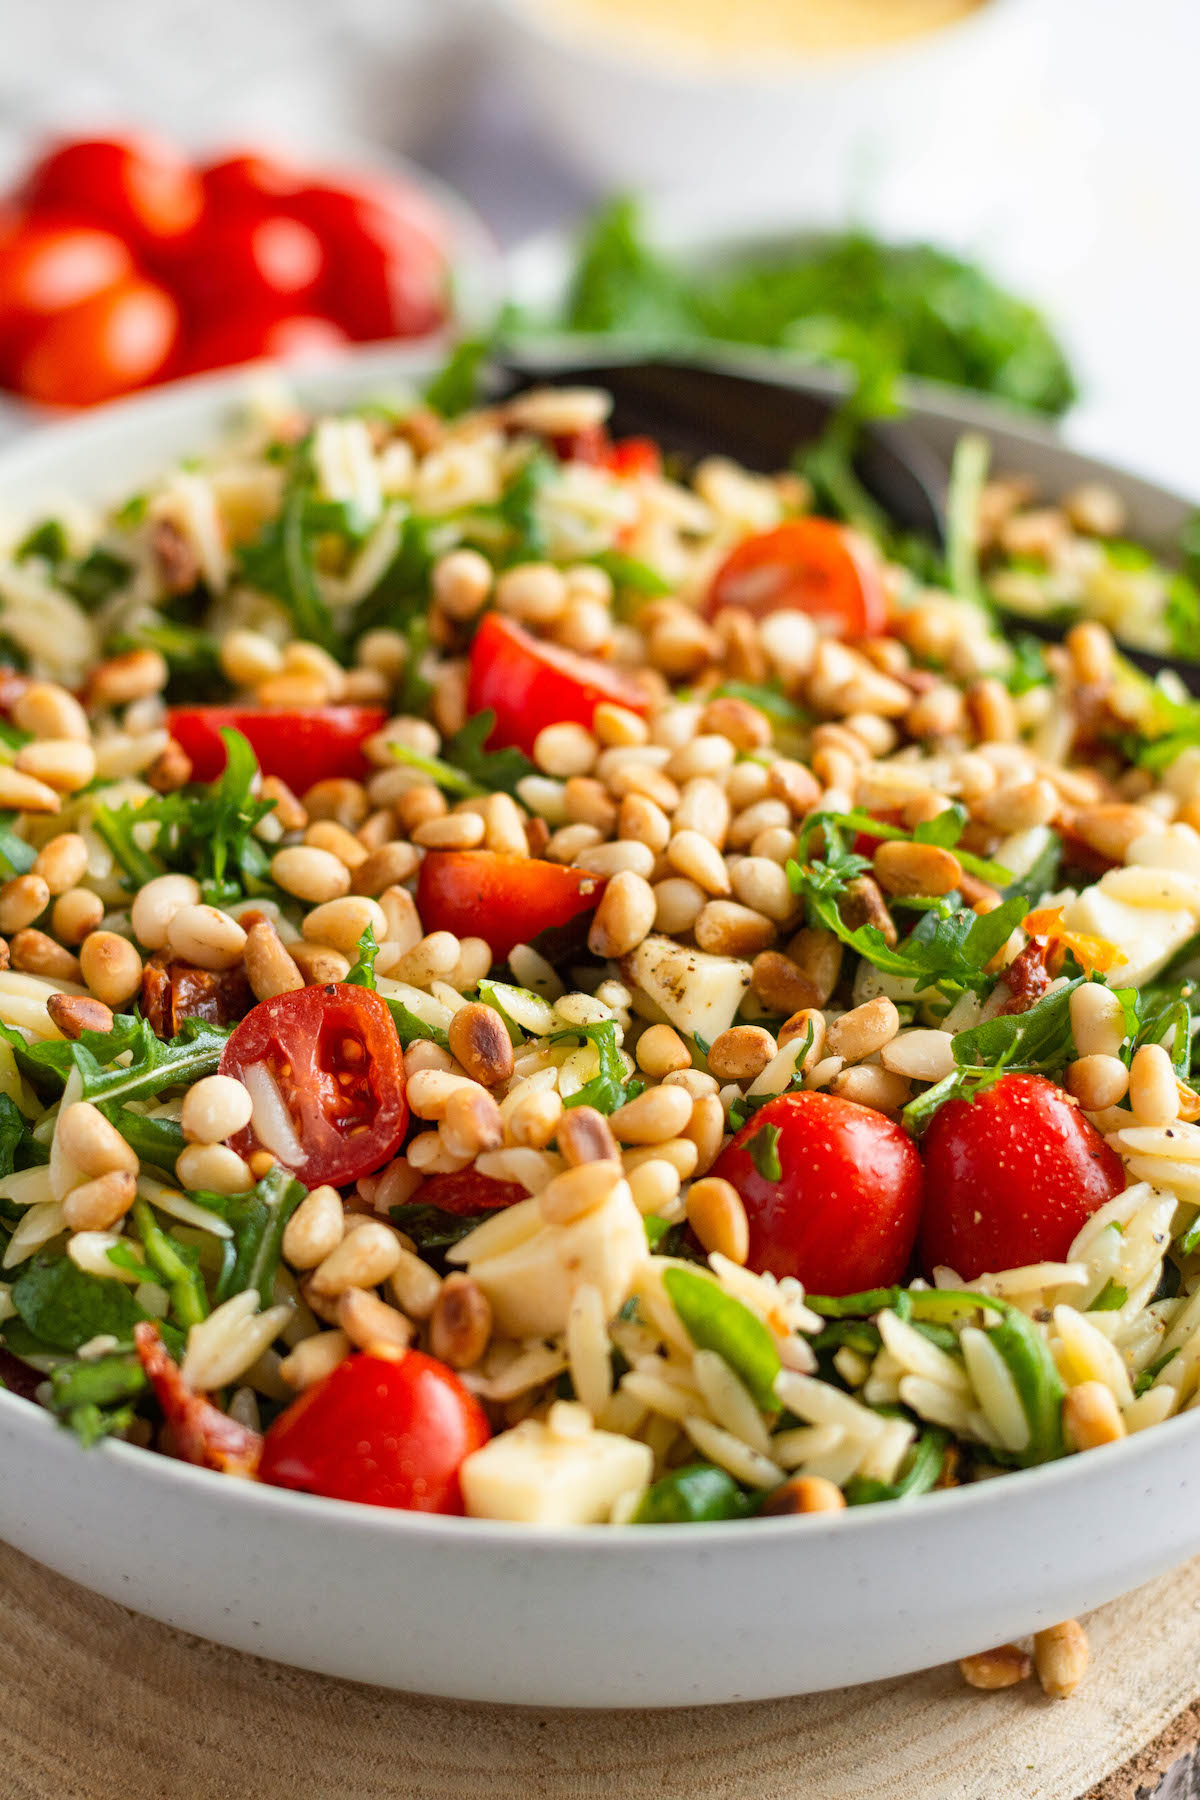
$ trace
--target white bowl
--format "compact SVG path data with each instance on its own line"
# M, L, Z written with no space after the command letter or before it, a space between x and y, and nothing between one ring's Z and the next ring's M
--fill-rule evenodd
M737 62L657 55L615 31L579 26L556 16L550 0L489 0L500 21L495 44L518 74L548 137L579 173L600 186L725 189L758 196L771 191L790 199L798 217L831 203L844 208L860 200L877 164L905 159L936 141L946 146L945 172L951 176L990 118L1004 119L1045 55L1036 0L991 0L942 30L875 49L802 58L754 58L751 47Z
M840 1514L694 1526L546 1529L383 1511L237 1482L111 1440L86 1451L44 1411L0 1391L0 1537L71 1578L158 1619L226 1645L342 1677L465 1699L567 1706L656 1706L759 1699L890 1677L966 1654L1094 1607L1200 1551L1200 1413L1192 1413L1107 1448L970 1487ZM165 460L212 442L246 383L239 374L197 379L32 436L0 453L0 507L25 512L55 489L105 499L133 489ZM419 377L419 356L371 351L299 382L315 404L335 404ZM1105 470L996 413L997 454L1006 466L1030 466L1053 490ZM1165 544L1187 514L1182 499L1118 475L1140 531ZM919 411L915 423L941 455L958 427L950 401ZM977 425L988 411L974 402L964 412Z

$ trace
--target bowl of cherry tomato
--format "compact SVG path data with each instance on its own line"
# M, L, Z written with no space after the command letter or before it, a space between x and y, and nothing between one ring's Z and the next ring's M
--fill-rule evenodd
M40 407L78 409L172 379L260 359L290 361L327 357L355 343L390 340L426 344L458 328L484 324L501 301L500 255L485 226L458 197L409 164L349 170L303 164L265 150L235 148L198 159L156 136L131 132L58 141L46 148L0 200L0 387Z

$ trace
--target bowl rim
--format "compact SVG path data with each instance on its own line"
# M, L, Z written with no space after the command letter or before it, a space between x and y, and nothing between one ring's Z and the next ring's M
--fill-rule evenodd
M106 1439L85 1451L47 1409L0 1387L0 1424L33 1443L48 1444L53 1433L80 1456L97 1456L132 1474L224 1494L228 1506L249 1505L327 1525L339 1518L357 1532L414 1532L429 1543L526 1545L532 1549L603 1546L606 1556L626 1545L699 1548L730 1543L749 1544L786 1537L801 1519L808 1533L893 1529L936 1510L971 1508L987 1515L996 1493L1028 1498L1091 1479L1089 1455L1077 1453L960 1488L936 1490L914 1497L915 1504L879 1502L832 1513L704 1522L700 1537L698 1524L628 1525L616 1530L575 1525L544 1525L412 1512L334 1499L232 1478L129 1443ZM198 440L217 432L232 408L252 395L257 378L280 377L324 407L346 404L377 386L411 385L428 376L437 359L429 341L409 346L362 346L322 365L288 369L265 362L201 374L94 408L83 415L27 433L0 446L0 512L8 478L53 480L54 463L61 450L81 455L114 436L125 445L136 446L140 426L184 429ZM1181 1453L1200 1432L1200 1406L1103 1448L1111 1469L1179 1441ZM1054 432L1006 409L977 404L970 395L957 410L964 422L1027 435L1033 442L1071 453ZM942 390L933 410L945 419L954 390ZM700 361L733 368L735 362L715 356ZM1125 473L1115 465L1104 464L1115 477ZM927 402L913 394L918 409Z

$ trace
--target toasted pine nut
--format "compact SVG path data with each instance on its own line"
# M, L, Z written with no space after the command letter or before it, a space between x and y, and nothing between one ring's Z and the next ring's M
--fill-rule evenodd
M44 932L29 927L14 933L9 945L11 965L14 969L47 976L54 980L78 983L81 973L78 959Z
M166 661L158 651L146 647L128 651L110 658L91 670L88 683L88 695L93 705L108 707L116 707L161 691L166 685L169 673Z
M347 1334L339 1328L320 1332L301 1341L279 1365L279 1374L288 1385L302 1391L328 1376L350 1353L351 1345Z
M137 1155L109 1120L90 1102L78 1101L62 1109L56 1122L55 1136L64 1154L81 1172L90 1177L98 1177L115 1170L125 1170L136 1174L139 1166Z
M581 1162L553 1177L537 1196L540 1213L550 1224L568 1224L603 1204L623 1177L622 1167L616 1159Z
M1085 1381L1069 1390L1064 1401L1063 1414L1064 1428L1069 1441L1078 1452L1117 1441L1127 1435L1125 1424L1110 1389L1102 1381Z
M815 1004L824 1008L832 995L840 974L843 957L842 945L833 933L819 928L804 928L788 943L787 954L814 988L818 997Z
M787 759L780 759L771 764L767 772L769 794L785 803L793 817L804 818L816 804L820 793L820 785L809 769L799 762Z
M717 1094L709 1093L692 1098L691 1115L683 1133L684 1139L696 1144L697 1154L695 1171L703 1174L709 1169L719 1153L725 1134L724 1110Z
M256 999L263 1000L304 986L304 978L296 963L286 949L273 925L267 922L253 924L248 932L243 953L243 961L247 977Z
M460 812L424 821L410 832L414 843L430 849L465 850L476 848L482 844L485 832L484 820L477 812Z
M299 942L292 945L289 954L301 977L300 985L320 985L344 981L350 969L350 960L345 954L328 946Z
M960 1659L959 1668L966 1682L977 1689L994 1690L1015 1685L1029 1677L1033 1666L1031 1657L1016 1645L1010 1643Z
M635 1056L639 1069L658 1079L673 1071L689 1068L692 1060L690 1053L676 1032L668 1025L656 1024L648 1027L638 1039Z
M432 590L436 602L450 618L461 621L475 617L485 604L492 588L493 574L491 566L479 552L468 548L459 548L438 558L432 570Z
M1081 808L1074 816L1072 827L1089 847L1105 858L1115 863L1123 863L1131 845L1137 838L1149 832L1161 829L1161 821L1148 807L1119 803L1105 803Z
M100 926L105 910L103 901L93 890L81 887L67 889L54 902L51 914L51 931L64 944L77 945Z
M691 930L706 901L705 891L694 882L685 878L672 876L656 883L653 888L656 904L655 926L659 931L672 935L680 934Z
M167 944L167 932L170 921L184 906L196 906L200 900L200 885L189 875L169 874L152 879L140 889L131 906L130 917L134 933L140 943L150 950L160 950Z
M367 1220L364 1224L349 1233L316 1268L310 1278L312 1289L317 1296L335 1297L352 1287L373 1288L388 1278L398 1266L402 1247L395 1233L381 1223Z
M91 728L84 708L68 690L57 684L48 682L32 682L14 701L12 711L14 721L20 729L39 739L53 739L70 738L86 742L91 736Z
M894 894L941 896L960 886L963 868L951 851L935 845L886 840L877 847L873 860L874 875L884 892Z
M464 1075L432 1068L415 1071L408 1076L406 1095L409 1107L418 1118L425 1120L441 1120L445 1115L447 1103L455 1091L477 1085Z
M604 958L615 958L629 953L647 937L655 924L656 904L654 892L645 878L628 869L617 873L609 880L602 895L588 935L588 946L594 955Z
M880 1050L896 1035L899 1028L899 1015L893 1001L885 995L880 996L842 1015L829 1026L826 1034L825 1055L840 1056L848 1062L856 1062Z
M808 1008L796 1012L789 1017L779 1032L777 1042L780 1050L797 1037L807 1037L811 1030L811 1041L800 1066L805 1071L810 1069L823 1057L826 1032L826 1022L823 1012L818 1009Z
M700 718L700 732L715 732L729 739L739 750L750 751L766 747L772 741L772 728L770 720L763 711L746 700L731 696L722 696L709 702Z
M1034 1661L1042 1690L1051 1698L1068 1698L1085 1675L1089 1658L1089 1648L1086 1633L1077 1620L1071 1619L1036 1633L1034 1637Z
M619 1142L630 1144L656 1144L684 1134L692 1109L692 1100L683 1090L659 1086L650 1088L614 1111L609 1118L610 1127Z
M696 1172L699 1156L697 1144L688 1137L681 1136L655 1144L623 1150L622 1159L627 1175L632 1174L649 1161L665 1160L677 1171L681 1181L689 1179Z
M1161 1044L1147 1044L1136 1050L1129 1071L1129 1095L1131 1107L1138 1122L1143 1125L1165 1125L1177 1118L1179 1111L1179 1094L1175 1072L1168 1054Z
M955 1066L950 1033L936 1029L918 1028L901 1032L881 1049L880 1059L884 1069L903 1077L936 1083L953 1073Z
M365 789L361 783L350 778L337 777L320 780L304 791L303 806L310 822L338 824L344 830L352 831L362 824L367 815L368 805Z
M728 956L753 957L763 951L776 939L776 928L772 921L761 913L733 901L716 899L710 901L701 909L693 928L698 947L709 953Z
M794 1476L772 1491L760 1509L760 1516L773 1516L787 1514L830 1512L845 1509L846 1503L842 1490L823 1476Z
M742 904L778 924L784 923L796 913L797 903L781 863L767 857L751 854L737 863L732 870L731 877L734 894ZM791 833L786 833L787 838L791 841ZM753 842L759 842L762 833Z
M87 844L78 833L61 833L47 841L35 859L32 872L43 880L52 896L57 896L77 886L87 873L88 859Z
M397 1360L408 1347L414 1334L415 1327L401 1312L390 1306L375 1294L360 1288L350 1288L340 1295L337 1304L338 1323L355 1346L366 1354L391 1360Z
M760 1074L777 1051L778 1046L770 1033L761 1027L737 1026L720 1033L710 1046L707 1059L710 1071L721 1081L750 1081Z
M541 1089L525 1094L513 1105L505 1120L505 1141L508 1146L541 1149L553 1139L564 1111L561 1096L554 1090Z
M94 778L96 771L96 755L91 745L76 738L65 738L35 740L23 746L14 759L15 768L63 794L73 793L84 787Z
M84 1030L103 1032L111 1031L113 1027L113 1014L111 1009L98 1000L82 995L51 994L46 1001L47 1013L66 1039L77 1040Z
M507 1028L496 1009L481 1003L469 1003L455 1012L448 1028L448 1038L451 1052L472 1079L489 1088L497 1086L512 1077L514 1062L513 1049Z
M441 1279L431 1267L411 1251L402 1250L399 1261L388 1281L389 1288L405 1315L417 1321L425 1321L432 1312L442 1285Z
M319 904L349 893L352 883L351 873L341 861L329 852L306 845L297 845L279 850L272 859L271 870L273 878L286 892L312 904Z
M977 802L973 808L975 818L994 829L1008 833L1022 831L1047 824L1057 815L1061 805L1056 789L1048 780L1038 779L1000 787Z
M988 677L974 683L967 693L966 699L979 738L986 743L1014 741L1018 735L1015 711L1012 698L1002 683L994 678Z
M423 986L436 977L448 975L456 966L460 953L459 940L450 932L440 931L425 936L404 955L388 973L397 979L408 982L415 986Z
M1112 637L1106 627L1096 621L1081 621L1069 629L1064 640L1071 657L1072 669L1076 680L1084 685L1102 687L1111 682L1114 669L1114 646Z
M39 875L29 873L17 876L0 885L0 931L7 935L32 924L49 903L49 890L47 884Z
M129 1169L118 1169L99 1176L72 1190L63 1203L63 1218L72 1231L92 1230L105 1231L116 1225L128 1211L136 1195L136 1175Z
M0 764L0 809L41 813L55 813L61 809L61 797L48 785L6 764Z
M359 941L369 926L373 932L377 943L384 941L387 930L387 917L378 902L365 896L355 894L321 904L306 915L302 927L304 938L315 943L328 945L348 956L355 955Z
M356 891L378 897L386 888L406 882L416 871L418 858L411 845L397 841L390 841L371 852L355 871L354 884Z
M250 1094L241 1082L229 1076L216 1074L202 1078L193 1084L185 1095L181 1107L180 1121L186 1140L195 1143L218 1143L234 1135L249 1124L253 1109Z
M434 1355L454 1368L464 1369L473 1366L484 1355L492 1330L492 1309L485 1293L469 1275L455 1272L442 1283L429 1320L430 1346Z
M1129 1089L1130 1072L1118 1056L1092 1055L1080 1058L1067 1066L1065 1073L1065 1086L1086 1111L1097 1112L1119 1104Z
M564 1109L558 1126L557 1137L559 1151L569 1165L576 1166L599 1161L617 1161L619 1157L617 1145L607 1119L595 1109L587 1106Z
M316 1268L342 1241L344 1226L343 1206L338 1190L328 1185L322 1185L310 1191L288 1220L282 1238L282 1253L286 1262L295 1269L306 1270Z
M454 1155L473 1157L482 1152L499 1148L503 1140L503 1124L499 1108L494 1098L486 1089L472 1082L460 1087L450 1094L444 1109L441 1134L444 1144Z
M752 982L755 993L771 1013L789 1015L800 1011L818 1008L823 1002L818 988L810 977L788 956L774 950L766 950L755 957L752 966Z
M829 1092L841 1098L887 1113L898 1112L911 1098L911 1083L907 1077L873 1064L863 1063L839 1071L829 1083Z
M675 832L667 851L668 860L680 875L695 882L706 893L716 896L726 896L731 890L730 877L722 854L711 841L693 829Z
M1073 1036L1080 1059L1096 1056L1117 1057L1126 1036L1123 1009L1115 994L1102 983L1088 982L1074 990L1069 997L1069 1011Z
M226 1194L242 1193L254 1186L254 1174L245 1160L224 1143L195 1143L187 1145L176 1160L175 1172L184 1188Z
M172 953L201 968L218 971L232 968L241 962L247 935L241 926L226 913L213 906L198 904L182 907L171 916L167 928L167 944Z
M135 948L127 939L108 931L94 931L82 942L79 957L84 982L96 998L115 1008L129 1000L140 987L142 979L142 961Z
M745 1208L737 1191L730 1182L718 1177L707 1176L692 1183L686 1198L687 1218L706 1252L722 1254L740 1266L746 1263L749 1252L749 1226Z
M352 830L332 819L322 817L307 827L304 836L305 845L328 851L352 871L357 871L368 858L368 851Z

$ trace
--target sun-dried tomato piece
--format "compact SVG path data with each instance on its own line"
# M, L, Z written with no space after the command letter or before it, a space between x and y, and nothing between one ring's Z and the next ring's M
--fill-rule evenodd
M221 971L207 971L183 961L158 955L148 961L143 972L141 1010L156 1034L164 1039L178 1035L184 1018L193 1017L218 1025L234 1023L244 1017L254 1004L254 996L242 967Z
M182 1460L223 1473L255 1479L264 1443L261 1435L223 1413L207 1399L191 1390L184 1382L181 1371L167 1350L158 1327L153 1321L142 1321L134 1327L135 1349L165 1416L173 1452Z
M1032 939L1004 971L1002 979L1012 995L999 1009L999 1015L1021 1014L1029 1010L1052 984L1046 964L1048 944Z

